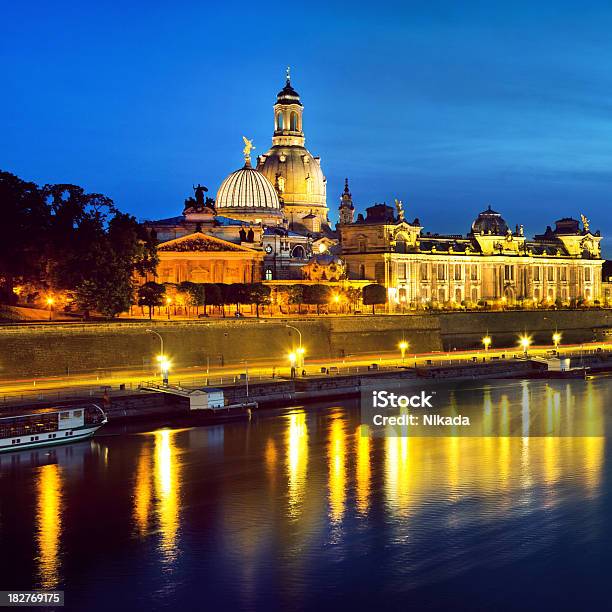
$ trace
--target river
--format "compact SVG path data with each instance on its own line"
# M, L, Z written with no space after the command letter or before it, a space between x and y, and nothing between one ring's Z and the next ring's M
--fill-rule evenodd
M610 378L587 381L563 381L563 392L552 395L546 381L479 383L456 400L461 411L487 413L494 424L491 435L480 437L375 437L363 434L357 401L260 412L249 422L236 422L219 426L160 428L149 431L102 429L92 442L35 451L0 456L0 589L64 589L67 610L239 610L412 609L521 610L595 606L609 608L608 568L612 566L612 464L606 435L586 435L582 423L595 424L603 434L610 433ZM518 387L531 415L572 425L559 430L580 432L582 436L498 437Z

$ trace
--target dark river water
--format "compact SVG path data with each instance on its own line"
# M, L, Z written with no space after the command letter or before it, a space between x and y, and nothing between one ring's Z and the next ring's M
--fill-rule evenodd
M64 590L68 610L337 610L388 609L521 610L611 608L612 532L612 460L605 433L610 431L611 378L564 382L551 389L545 381L476 383L453 399L461 411L487 415L490 435L483 437L372 437L361 431L358 402L261 412L248 422L202 427L161 428L150 431L101 430L93 442L0 456L0 590L42 588ZM564 437L496 437L515 408L549 422L551 430L566 432Z

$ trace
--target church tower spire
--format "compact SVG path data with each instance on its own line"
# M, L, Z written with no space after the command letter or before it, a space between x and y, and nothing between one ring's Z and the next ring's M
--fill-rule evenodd
M284 87L277 95L277 101L274 107L274 126L273 145L290 146L304 146L305 139L302 127L303 106L300 100L299 94L295 91L291 84L290 68L288 67L286 73L286 82Z
M340 199L339 214L339 224L345 225L353 223L354 219L354 206L351 193L349 189L348 178L345 178L345 187Z

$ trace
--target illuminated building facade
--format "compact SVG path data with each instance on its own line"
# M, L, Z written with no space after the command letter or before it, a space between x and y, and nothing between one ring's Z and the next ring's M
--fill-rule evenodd
M320 254L337 245L328 222L326 200L326 182L319 160L306 149L303 128L303 106L287 75L286 85L278 94L274 110L273 148L257 159L257 169L251 166L252 142L243 137L245 163L222 182L214 199L206 196L207 188L200 185L194 188L194 196L187 199L181 216L144 223L157 236L160 261L156 277L159 282L248 282L303 279L302 269L315 253ZM230 271L221 273L223 265Z
M467 235L444 235L425 233L418 219L406 221L401 202L397 202L395 209L382 203L368 208L366 216L359 215L356 221L338 224L342 255L346 262L349 279L369 280L386 286L390 308L414 308L427 304L452 305L500 302L509 304L575 304L602 299L602 264L599 232L591 232L588 220L562 219L556 222L555 229L548 227L545 233L528 240L521 225L512 231L499 213L489 208L478 215Z

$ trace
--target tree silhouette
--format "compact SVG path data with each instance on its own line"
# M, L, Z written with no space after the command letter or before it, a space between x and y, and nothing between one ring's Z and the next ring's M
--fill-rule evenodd
M375 306L378 304L386 304L387 294L385 287L379 284L371 284L364 287L362 291L362 298L364 305L372 305L372 314L375 314Z
M147 282L138 289L138 305L143 306L147 306L149 311L149 319L151 319L153 310L154 307L162 305L166 290L164 285L153 282Z

